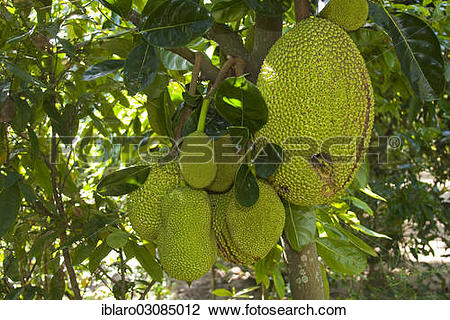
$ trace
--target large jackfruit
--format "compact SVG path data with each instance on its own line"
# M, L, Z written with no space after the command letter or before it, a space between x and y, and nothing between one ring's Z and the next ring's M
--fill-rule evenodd
M367 0L330 0L325 7L320 13L320 16L329 20L337 24L347 31L353 31L363 26L368 17L369 9Z
M208 186L214 181L217 171L217 166L214 162L212 142L208 136L204 133L195 131L183 139L183 144L181 148L179 162L182 175L184 179L191 187L200 189Z
M234 195L226 213L226 220L233 244L244 254L252 257L256 260L263 258L273 247L277 242L281 235L284 227L285 217L285 210L283 204L275 191L269 184L262 180L258 180L259 193L259 197L256 203L250 207L246 207L241 205L236 201Z
M192 281L201 277L208 272L216 260L217 250L214 234L212 227L211 210L208 195L205 191L197 190L187 187L180 187L171 191L164 197L162 205L162 223L160 233L157 242L159 246L159 255L160 261L165 271L171 276L177 279L187 281Z
M229 146L233 145L230 135L227 135L217 139L213 142L214 150L214 159L217 166L217 173L213 183L209 185L206 189L212 192L225 192L229 190L233 184L235 177L236 172L239 167L239 163L234 161L233 156L236 155L236 149Z
M176 162L172 162L165 165L155 165L153 166L145 183L138 189L129 194L127 198L127 203L128 215L133 228L141 238L150 241L157 239L161 221L161 202L166 193L172 189L180 185L181 180L178 166Z
M221 194L210 194L210 198L213 217L213 224L219 256L223 259L230 262L243 265L249 265L255 263L257 260L240 252L238 248L233 244L226 220L226 214L234 193L232 192Z
M257 137L265 137L273 143L279 144L284 150L284 162L271 179L273 186L283 198L297 205L307 206L328 203L341 195L350 184L364 157L365 150L368 146L373 122L373 92L369 75L363 59L356 46L346 32L330 21L318 18L310 18L300 22L290 31L285 34L273 45L264 62L258 80L258 86L267 103L269 111L268 123L258 132Z

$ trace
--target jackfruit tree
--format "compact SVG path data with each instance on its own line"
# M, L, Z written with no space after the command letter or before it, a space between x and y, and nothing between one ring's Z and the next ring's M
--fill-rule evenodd
M118 299L180 297L182 292L206 285L214 295L236 298L250 294L215 287L216 278L239 267L252 284L255 296L270 299L329 299L329 280L362 275L375 269L367 267L385 253L374 248L398 247L400 237L388 231L402 229L406 220L420 227L414 252L425 252L423 243L432 240L445 221L444 190L448 177L449 93L444 89L449 79L441 48L448 48L445 3L438 1L412 5L361 0L330 0L322 9L322 2L303 0L148 0L53 1L3 0L0 9L0 289L1 299L94 299L104 292ZM432 187L419 179L429 170L435 181ZM410 220L411 204L406 199L422 198Z

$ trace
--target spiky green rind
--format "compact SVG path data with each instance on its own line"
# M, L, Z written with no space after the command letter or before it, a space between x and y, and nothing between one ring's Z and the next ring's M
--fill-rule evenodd
M179 187L169 192L164 198L162 204L162 222L159 236L157 241L159 248L159 256L161 264L166 272L172 277L181 280L188 281L192 281L200 278L208 272L216 260L217 250L214 234L212 227L212 217L208 194L204 191L193 189L189 187Z
M127 198L127 210L129 218L133 228L140 237L145 240L152 241L157 238L161 220L161 202L166 193L180 184L181 180L179 170L177 163L173 162L165 165L154 165L151 169L148 177L145 183L138 189L129 194Z
M214 162L212 142L208 136L204 133L199 132L195 132L184 138L184 142L181 148L179 161L181 173L184 179L191 187L200 189L208 186L214 181L217 171L217 167ZM192 157L196 155L203 155L203 157ZM208 154L203 153L209 149Z
M229 192L224 194L210 194L210 199L213 216L213 229L214 229L219 256L223 259L230 262L243 265L249 265L255 263L257 260L240 252L235 246L231 240L231 236L226 223L226 213L232 199L233 193Z
M214 141L213 145L214 147L214 157L217 167L217 173L213 183L206 188L208 191L215 192L219 193L228 191L231 187L233 185L236 172L239 167L239 163L232 163L226 162L230 157L223 153L228 153L230 148L227 147L232 144L230 136L226 135Z
M256 203L250 207L246 207L239 204L233 197L226 213L226 220L231 239L234 245L244 254L252 257L256 260L262 259L270 251L280 238L284 227L285 217L285 212L283 204L274 189L266 182L262 180L258 180L259 192L259 197Z
M285 160L270 181L279 194L288 201L296 205L307 206L328 203L342 195L351 182L364 157L365 150L368 146L373 123L373 92L369 75L363 59L356 46L344 30L328 20L319 18L310 18L301 21L277 41L267 55L258 78L258 86L267 104L269 111L268 123L257 134L283 147ZM349 142L339 137L351 137ZM332 146L327 148L326 140Z
M358 29L363 26L367 19L369 11L369 8L367 0L330 0L325 7L320 13L320 16L329 20L335 23L340 26L347 31L353 31Z

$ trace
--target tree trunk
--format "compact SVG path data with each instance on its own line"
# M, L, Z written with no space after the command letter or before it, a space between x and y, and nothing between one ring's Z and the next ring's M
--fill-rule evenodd
M318 300L325 299L325 295L322 276L315 243L313 242L305 247L301 251L296 251L291 248L286 238L285 239L285 249L287 260L288 273L290 286L293 300Z

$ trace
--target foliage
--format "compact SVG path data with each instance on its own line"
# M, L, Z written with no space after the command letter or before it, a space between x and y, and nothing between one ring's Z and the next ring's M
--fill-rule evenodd
M169 158L175 140L197 129L204 95L213 98L205 119L206 133L214 136L229 133L240 138L243 149L268 118L258 89L241 75L252 72L250 67L231 76L227 69L225 81L214 84L220 70L229 61L226 56L258 56L256 16L260 14L283 15L286 30L295 23L292 1L256 1L226 0L204 1L159 0L79 1L21 1L3 0L0 14L0 299L26 299L99 298L94 292L98 287L109 288L104 294L119 299L166 295L171 281L163 275L154 244L140 241L127 222L123 198L113 198L134 190L145 181L150 169L142 162ZM448 233L449 205L443 196L448 191L450 100L447 89L450 81L448 4L445 0L400 2L392 1L372 3L369 23L351 35L367 62L375 92L376 114L374 153L358 173L356 181L345 197L328 207L290 208L286 236L295 250L315 240L323 260L334 273L359 274L368 263L379 262L378 253L394 266L400 247L409 247L413 255L430 253L429 242L441 236L440 225ZM238 197L243 205L250 205L259 198L255 175L266 178L273 174L282 155L280 147L266 148L268 159L255 151L248 154L237 175ZM270 290L272 299L289 296L289 286L285 283L286 265L278 244L269 254L252 268L257 283ZM193 66L197 58L202 68L201 83L192 91ZM238 292L216 291L217 295L245 297L251 289ZM414 225L415 237L411 240L406 237L405 223ZM399 144L386 144L397 136ZM153 107L157 115L149 117ZM158 136L162 130L168 137ZM422 179L426 172L431 179Z

